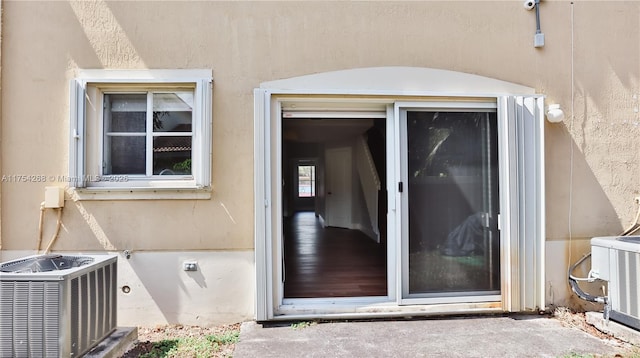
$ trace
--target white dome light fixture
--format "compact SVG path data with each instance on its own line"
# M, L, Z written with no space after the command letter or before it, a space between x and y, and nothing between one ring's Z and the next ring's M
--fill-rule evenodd
M547 107L546 114L546 116L547 120L551 123L557 123L562 121L565 117L565 115L559 104L552 104Z

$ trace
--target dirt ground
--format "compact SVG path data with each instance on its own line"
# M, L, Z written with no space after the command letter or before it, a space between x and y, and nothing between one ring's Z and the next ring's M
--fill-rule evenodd
M564 307L560 307L555 309L553 316L560 321L563 325L580 329L596 337L603 339L608 339L612 337L596 328L588 323L587 324L585 313L583 312L574 312Z
M624 347L629 351L629 355L616 355L613 357L627 357L640 358L640 348L629 343L621 341L621 340L611 335L601 331L587 322L585 312L574 312L564 307L557 307L553 313L553 317L559 320L563 325L576 328L586 332L591 335L601 339L616 342L619 346Z
M160 347L159 342L190 338L199 338L211 336L222 336L234 332L239 332L240 328L240 323L235 324L206 327L194 326L172 325L153 327L138 327L138 343L131 349L124 354L121 358L137 358L142 356L153 357L168 357L177 356L174 354L155 354L151 352ZM216 351L207 357L232 357L235 343L218 344ZM181 357L197 357L201 355L195 353L190 354L183 352L177 354Z

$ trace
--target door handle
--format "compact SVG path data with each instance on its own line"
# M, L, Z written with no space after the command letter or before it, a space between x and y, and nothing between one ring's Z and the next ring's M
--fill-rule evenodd
M329 191L327 194L328 195L332 195L332 192Z

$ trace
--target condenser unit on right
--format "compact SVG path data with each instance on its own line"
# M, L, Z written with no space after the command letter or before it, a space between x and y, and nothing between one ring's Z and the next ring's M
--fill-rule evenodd
M592 267L591 276L608 281L608 293L609 315L610 319L634 328L640 331L640 236L620 236L616 237L597 237L591 239Z

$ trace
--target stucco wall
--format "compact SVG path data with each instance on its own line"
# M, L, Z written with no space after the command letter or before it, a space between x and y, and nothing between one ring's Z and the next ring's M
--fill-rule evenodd
M546 125L547 239L555 249L548 252L548 280L556 289L556 303L569 296L564 278L569 257L567 240L580 241L592 236L617 234L633 219L636 209L633 199L640 191L639 99L640 49L639 2L587 1L589 2L545 1L541 5L541 28L546 37L545 48L534 49L535 13L523 9L521 1L337 2L48 2L3 1L2 39L1 173L5 175L65 175L68 167L69 82L77 69L103 68L138 69L210 68L214 70L212 200L120 201L89 201L67 202L56 250L92 251L107 248L114 251L249 250L253 248L253 89L265 81L327 71L374 66L412 66L437 68L472 73L533 87L547 96L547 103L560 103L567 116L562 123ZM2 250L30 250L36 246L39 206L44 197L44 187L54 183L4 182L1 187ZM50 236L56 221L52 214L45 222L45 240ZM571 255L576 260L586 248L580 244Z

